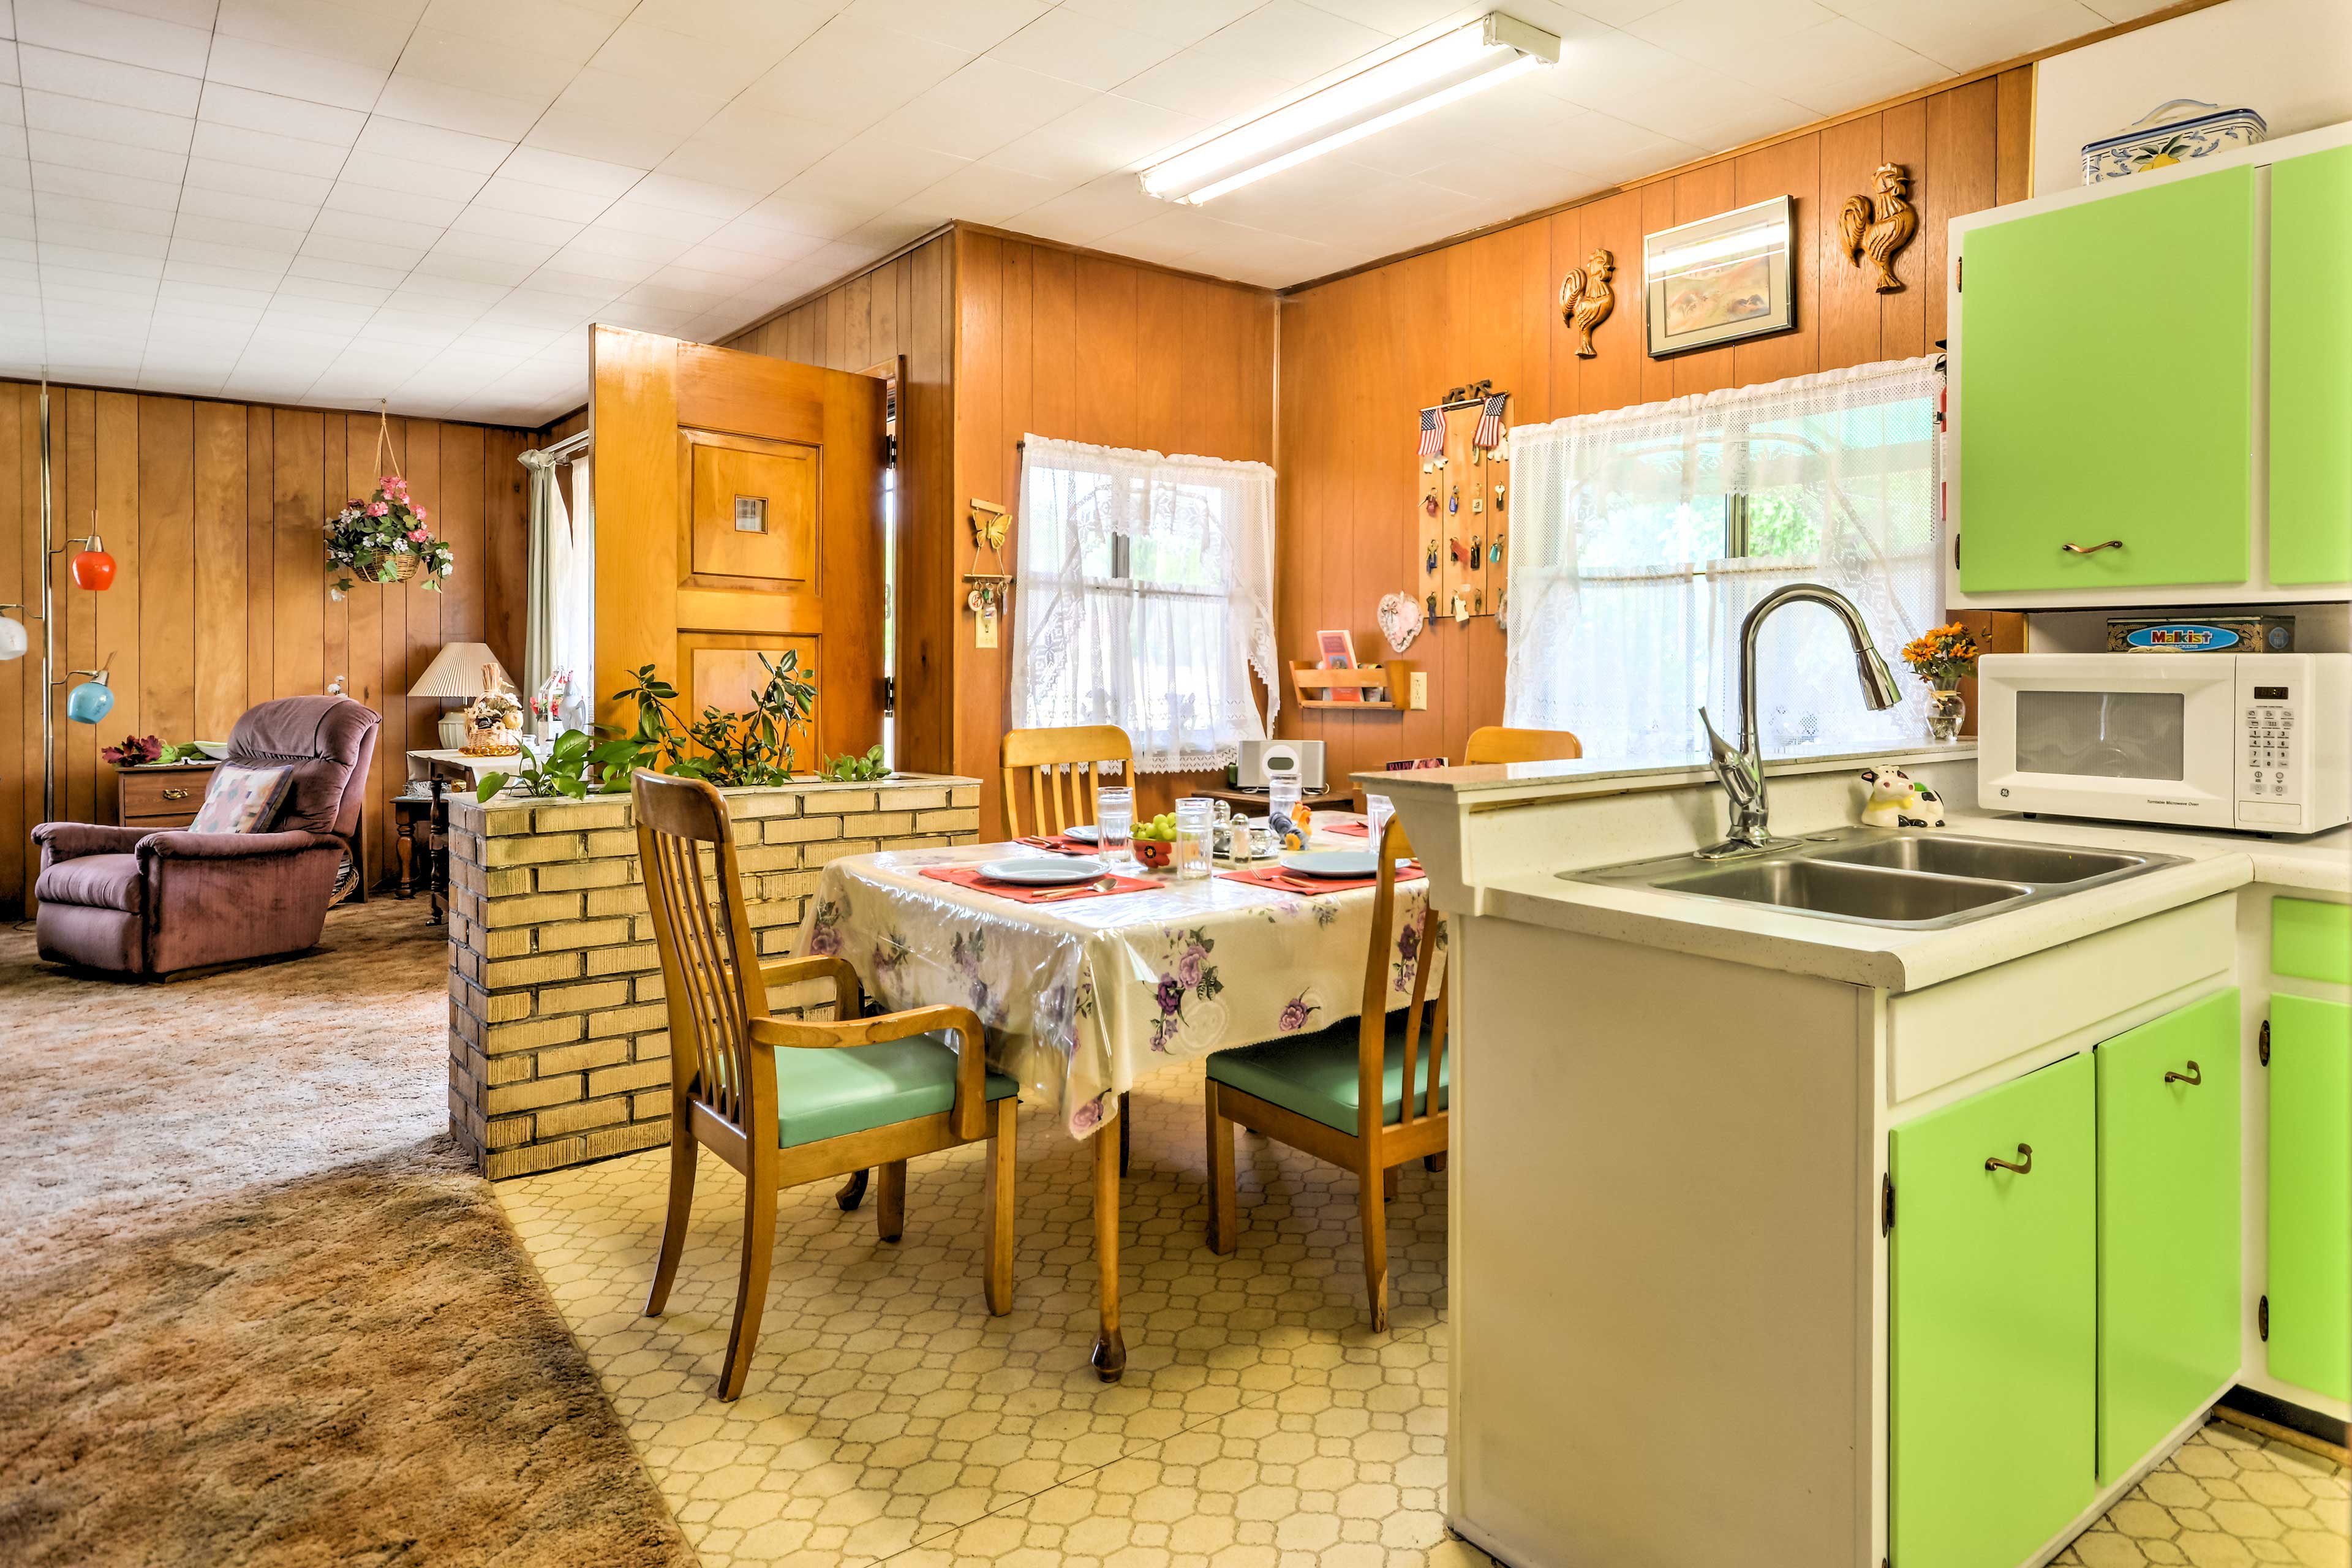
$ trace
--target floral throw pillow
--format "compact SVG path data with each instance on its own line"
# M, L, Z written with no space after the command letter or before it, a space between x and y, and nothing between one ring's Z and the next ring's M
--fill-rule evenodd
M203 834L240 834L265 832L276 816L291 783L291 767L250 767L225 763L215 768L205 802L188 831Z

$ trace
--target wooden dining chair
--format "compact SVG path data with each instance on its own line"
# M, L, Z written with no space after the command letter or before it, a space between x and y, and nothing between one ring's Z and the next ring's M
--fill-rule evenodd
M1119 763L1122 779L1132 782L1133 756L1131 741L1124 730L1111 724L1012 731L1003 736L1000 749L1005 837L1015 840L1023 836L1020 805L1024 774L1037 833L1059 833L1073 826L1095 822L1103 765Z
M1447 1022L1442 995L1431 997L1430 975L1440 969L1440 916L1431 908L1420 931L1410 1006L1392 1012L1388 1007L1391 971L1402 932L1395 921L1395 860L1412 852L1402 827L1391 818L1382 838L1360 1016L1315 1032L1210 1055L1206 1062L1206 1112L1211 1194L1209 1244L1215 1253L1231 1254L1238 1243L1235 1122L1358 1173L1365 1273L1373 1330L1386 1328L1389 1281L1384 1204L1397 1194L1396 1168L1412 1159L1440 1155L1447 1147L1449 1077L1444 1053ZM1424 1006L1435 1002L1425 1056L1420 1047Z
M738 1301L718 1393L729 1401L741 1394L770 1281L779 1190L880 1167L877 1221L881 1241L898 1242L903 1228L907 1160L973 1142L988 1142L984 1299L992 1315L1011 1310L1017 1081L985 1068L981 1022L968 1008L940 1005L865 1018L860 981L849 963L828 955L759 963L743 896L738 856L723 796L707 782L635 771L632 786L639 852L667 994L673 1084L668 1207L646 1316L664 1312L688 1228L700 1146L708 1146L747 1180ZM770 988L826 978L834 982L836 1018L830 1022L772 1017ZM715 884L701 855L711 849Z
M1580 738L1569 731L1486 726L1472 731L1465 744L1464 757L1465 765L1572 760L1582 757Z

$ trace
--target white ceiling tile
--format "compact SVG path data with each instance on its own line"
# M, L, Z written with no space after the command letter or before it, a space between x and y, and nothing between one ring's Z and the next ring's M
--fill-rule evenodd
M317 232L352 235L375 234L397 245L429 247L464 209L461 202L391 191L342 180L331 189L313 226Z
M593 272L602 272L598 267L581 267L582 260L591 257L617 258L640 268L635 275L641 277L658 265L671 263L701 237L688 240L672 235L635 231L611 226L601 221L588 226L578 236L559 249L551 264L575 268Z
M364 262L334 258L320 249L320 237L314 235L288 268L289 289L292 289L292 279L301 279L387 290L404 277L408 268L376 265ZM331 245L341 242L330 240Z
M646 165L631 166L521 145L499 169L501 177L614 199L630 188L646 174Z
M848 128L772 113L740 100L727 107L671 153L657 167L657 174L766 193L799 174L851 138Z
M1298 78L1273 74L1261 61L1255 67L1201 58L1192 50L1177 55L1120 84L1119 95L1213 123L1254 115L1294 91Z
M487 174L390 156L354 151L345 161L341 174L345 181L417 197L429 204L456 204L447 207L450 217L480 190L488 178Z
M16 45L13 41L0 39L0 85L10 86L21 86L21 78Z
M901 203L895 213L920 219L922 229L952 218L997 225L1060 194L1067 187L1064 182L1047 180L976 162L967 164Z
M551 100L551 96L535 99L483 92L474 89L436 81L396 69L377 99L375 112L394 119L509 142L519 141Z
M24 139L19 153L41 162L127 174L164 182L177 182L184 179L189 161L182 151L165 151L87 138L35 127L21 133Z
M303 275L301 270L311 259L304 257L298 261L286 278L277 285L274 297L278 300L305 299L357 307L372 308L381 304L390 292L388 288L368 286Z
M1050 199L1019 215L1017 226L1023 231L1066 243L1092 246L1111 235L1162 214L1168 205L1145 194L1134 174L1116 172Z
M549 251L567 242L584 226L583 222L522 212L507 205L488 205L488 187L486 192L455 218L447 230L447 237L471 237L544 246Z
M200 28L210 27L217 12L219 0L102 0L112 8ZM0 20L4 20L8 9L7 0L0 0Z
M260 224L242 219L221 218L183 210L173 231L173 254L181 254L179 247L189 242L229 247L277 258L281 266L299 251L308 234L307 228ZM241 202L248 199L229 197L226 200ZM261 265L257 263L231 263L235 265Z
M1173 55L1181 46L1163 37L1137 31L1062 7L1049 12L990 50L988 58L1101 90L1108 90Z
M294 173L200 156L187 160L184 179L187 187L230 192L320 205L334 184L331 177Z
M385 80L387 70L309 52L216 35L206 71L206 80L327 105L372 105Z
M611 205L612 197L535 184L501 174L488 181L475 197L471 205L511 215L520 219L540 219L580 225L591 220Z
M527 270L545 264L572 237L572 226L551 226L536 237L514 237L452 229L437 241L430 254L461 256L477 259L499 261L525 266Z
M1965 6L1948 5L1937 0L1828 0L1833 9L1957 72L2053 45L2103 27L2104 20L2088 6L2067 0L1976 0Z
M24 88L166 114L189 115L194 112L200 83L193 77L23 44L16 47Z
M324 198L305 203L205 187L184 188L179 209L184 217L206 217L230 223L293 231L298 236L307 231Z
M49 192L172 210L178 208L181 187L177 182L164 182L105 172L35 162L32 165L33 187L37 192Z
M420 26L411 37L401 57L398 74L486 94L511 97L543 103L552 101L576 72L577 65L533 49L515 51L486 48L479 38L431 26Z
M425 255L425 247L394 244L370 237L369 226L363 222L352 221L349 226L359 233L337 232L341 220L356 220L359 215L339 214L331 209L323 212L302 247L300 257L364 265L372 269L397 269L403 275Z
M420 28L442 29L478 40L502 45L516 54L533 53L575 64L585 64L634 5L625 2L608 9L575 5L563 0L502 0L497 5L482 5L479 0L430 0L419 21Z
M745 92L750 103L772 112L832 122L860 132L943 79L971 59L971 52L836 16Z
M168 209L123 204L45 192L28 197L29 208L40 218L42 237L53 243L61 243L67 226L81 226L163 237L170 236L178 215Z
M1251 12L1261 0L1188 0L1182 5L1170 5L1164 0L1063 0L1062 9L1104 20L1182 46L1192 45Z
M630 196L610 205L590 226L591 232L615 232L670 239L688 244L700 243L723 225L723 219L647 205Z
M60 222L42 224L41 253L45 270L52 266L75 267L153 275L160 273L161 261L169 253L169 237L91 226Z
M24 43L189 77L204 76L210 40L208 30L84 3L80 0L16 0L16 37Z
M787 48L777 45L748 46L736 41L706 39L671 31L660 25L658 12L635 14L612 33L589 63L592 69L693 97L712 97L721 102L738 93L783 58Z
M353 144L355 153L417 163L487 175L497 170L514 149L513 142L389 118L380 113L372 116Z
M205 83L198 121L306 140L341 148L351 147L365 123L366 114L354 110L214 80Z
M175 259L261 271L275 270L281 273L291 256L265 247L174 237L169 255Z
M814 250L824 242L811 236L786 236L780 231L770 231L761 238L769 248L758 252L712 241L694 247L681 256L676 266L681 268L696 268L711 275L724 275L733 279L739 290L746 280L764 276L779 266Z
M985 52L1047 13L1050 7L1039 0L856 0L843 11L844 17L859 25L879 27L975 54Z
M869 135L971 159L994 151L1013 139L1084 106L1097 94L1074 83L982 58L972 62L875 124Z
M318 55L388 71L393 67L415 24L413 16L402 16L396 8L352 6L323 0L220 0L216 27L222 35Z
M1834 13L1816 0L1675 0L1674 4L1628 25L1623 31L1680 57L1732 73L1749 49L1773 46L1833 19Z
M310 178L331 179L341 167L346 150L328 143L200 121L195 122L191 152L206 161Z
M194 121L184 116L146 110L29 89L22 94L23 115L20 121L34 129L47 130L93 140L176 153L188 152ZM0 102L14 103L17 96L12 91L0 95Z
M674 93L646 94L642 84L608 72L583 71L523 138L526 145L583 157L649 168L667 156L706 123L725 100L713 95Z

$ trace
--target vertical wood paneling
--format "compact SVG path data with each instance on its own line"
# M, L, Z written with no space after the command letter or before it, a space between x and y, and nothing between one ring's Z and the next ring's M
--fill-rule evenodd
M19 746L13 779L0 773L0 892L22 885L28 847L26 833L38 809L38 718L26 721L28 702L37 711L40 670L37 574L37 490L25 480L37 469L37 390L0 384L0 602L20 607L1 612L25 627L35 647L30 656L0 667L0 736L26 736L33 743L33 766L24 768ZM29 529L23 521L29 502L36 521ZM25 439L28 425L35 430L32 443ZM34 458L31 467L23 462L28 451Z
M1949 217L2024 195L2031 120L2031 71L2020 69L1853 120L1286 297L1282 302L1277 620L1283 658L1308 658L1317 629L1347 626L1366 658L1381 648L1372 616L1380 595L1408 586L1424 595L1412 415L1452 385L1490 375L1514 393L1513 422L1528 423L1931 352L1943 329L1942 237ZM1797 327L1791 333L1661 361L1644 353L1641 264L1643 235L1785 193L1795 198ZM1431 627L1404 657L1430 673L1431 710L1400 715L1283 711L1281 733L1326 741L1334 778L1403 755L1457 754L1470 729L1501 721L1503 640L1491 617ZM1880 161L1906 164L1922 230L1897 267L1906 289L1883 297L1838 247L1836 215L1847 196L1868 193ZM1617 308L1597 335L1598 358L1580 362L1555 302L1562 276L1601 247L1615 253Z
M116 700L110 713L96 726L74 726L92 753L142 731L141 590L142 571L139 514L139 397L131 393L100 392L95 398L94 489L100 529L119 566L111 589L96 595L94 667L110 668ZM92 763L92 810L110 819L117 807L115 773Z
M181 737L191 734L195 716L195 555L193 405L185 399L144 397L137 405L139 525L142 579L138 605L141 661L139 732Z
M249 605L247 411L236 405L200 401L192 405L192 502L194 552L193 635L194 735L223 739L249 703L249 622L240 611Z

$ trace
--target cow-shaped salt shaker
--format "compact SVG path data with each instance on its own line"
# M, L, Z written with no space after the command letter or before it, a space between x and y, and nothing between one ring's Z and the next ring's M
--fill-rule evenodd
M1885 827L1939 827L1945 826L1945 812L1939 796L1910 778L1903 770L1891 766L1863 770L1859 775L1869 792L1860 820L1864 826Z

